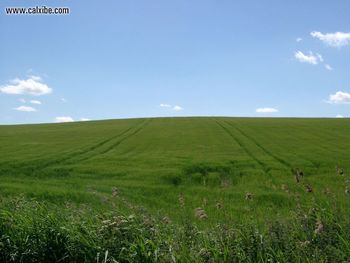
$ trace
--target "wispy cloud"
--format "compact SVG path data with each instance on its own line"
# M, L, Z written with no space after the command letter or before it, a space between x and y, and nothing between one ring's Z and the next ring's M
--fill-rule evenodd
M317 54L316 54L318 58L318 59L320 62L324 62L324 60L322 56L323 55Z
M173 108L174 111L182 111L183 109L181 106L175 105Z
M39 105L42 104L41 101L37 100L30 100L30 103Z
M74 119L72 117L68 116L60 116L62 117L57 117L55 118L55 122L59 123L68 122L74 122Z
M333 69L329 64L325 64L325 68L330 71L334 70Z
M178 105L175 105L173 106L169 104L163 103L159 105L159 106L163 108L167 108L175 111L182 111L183 109L184 108Z
M295 57L299 62L313 64L313 65L317 65L318 63L323 61L323 59L321 55L320 54L316 54L314 55L310 50L309 55L305 54L304 53L300 51L296 51L295 53Z
M262 108L257 108L256 111L258 113L274 113L278 112L278 109L274 108L266 107Z
M56 117L55 120L56 123L73 122L75 121L72 117L68 116L59 116L61 117ZM91 119L87 118L80 118L79 121L88 121Z
M15 110L23 112L34 112L38 111L34 108L29 106L20 106L13 109Z
M344 118L344 116L339 114L334 117L336 118Z
M26 103L26 100L24 98L20 98L19 101L22 103Z
M296 37L296 42L301 42L303 39L299 37L297 39Z
M338 91L334 94L329 95L329 100L327 101L328 103L337 104L350 104L350 93L345 92L341 91Z
M320 32L316 31L314 31L310 33L312 37L316 38L328 45L332 47L340 47L345 46L350 44L350 33L338 32L332 33L328 33L324 34Z
M0 86L0 92L7 94L18 95L29 95L38 96L48 94L52 92L52 89L48 87L48 85L44 83L43 82L41 78L37 76L30 76L29 78L22 80L24 79L19 79L17 78L9 82L11 83L3 86Z

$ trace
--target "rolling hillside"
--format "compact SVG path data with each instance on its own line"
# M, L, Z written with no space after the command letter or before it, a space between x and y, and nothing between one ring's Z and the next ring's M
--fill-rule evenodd
M241 220L252 217L258 220L274 217L287 217L290 211L298 202L294 195L298 193L298 200L308 203L318 200L326 202L330 194L339 197L339 205L348 210L349 206L345 191L347 184L346 178L350 165L350 121L346 119L212 118L207 117L199 118L158 118L98 121L56 124L0 126L0 172L1 176L0 192L3 197L11 197L21 195L58 204L69 202L87 205L99 210L107 210L118 205L126 210L131 206L140 206L154 213L178 221L186 215L194 219L193 209L204 206L209 219L204 222L214 223L223 220ZM304 175L300 183L295 183L295 169L302 171ZM336 166L345 171L342 176L337 173ZM187 204L183 209L179 204L179 199ZM252 198L246 198L248 192Z

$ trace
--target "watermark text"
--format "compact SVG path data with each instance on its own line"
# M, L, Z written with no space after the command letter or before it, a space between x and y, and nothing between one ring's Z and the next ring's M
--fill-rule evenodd
M8 15L66 15L70 14L70 8L68 7L57 7L39 6L36 6L32 7L6 7L4 12Z

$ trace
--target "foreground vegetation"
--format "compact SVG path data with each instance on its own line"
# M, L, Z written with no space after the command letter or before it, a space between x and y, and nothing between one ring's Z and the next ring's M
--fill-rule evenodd
M0 126L0 261L9 262L190 262L346 262L350 260L350 223L347 217L350 211L350 150L350 121L346 119L278 119L212 118L160 118L156 119L133 119L61 124Z
M20 198L14 200L3 202L2 207L0 225L0 262L348 262L350 258L350 223L347 217L337 211L315 206L310 209L299 207L287 221L269 221L262 229L251 223L239 224L232 222L219 223L210 229L202 230L191 220L186 219L180 224L175 224L166 219L155 218L142 209L138 208L133 208L130 214L121 214L116 211L100 214L96 214L88 208L68 206L64 209Z

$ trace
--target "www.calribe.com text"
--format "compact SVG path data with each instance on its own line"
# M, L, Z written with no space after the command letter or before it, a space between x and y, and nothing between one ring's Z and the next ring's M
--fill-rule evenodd
M55 7L39 6L36 6L32 7L6 7L4 12L8 15L67 15L71 12L69 7Z

